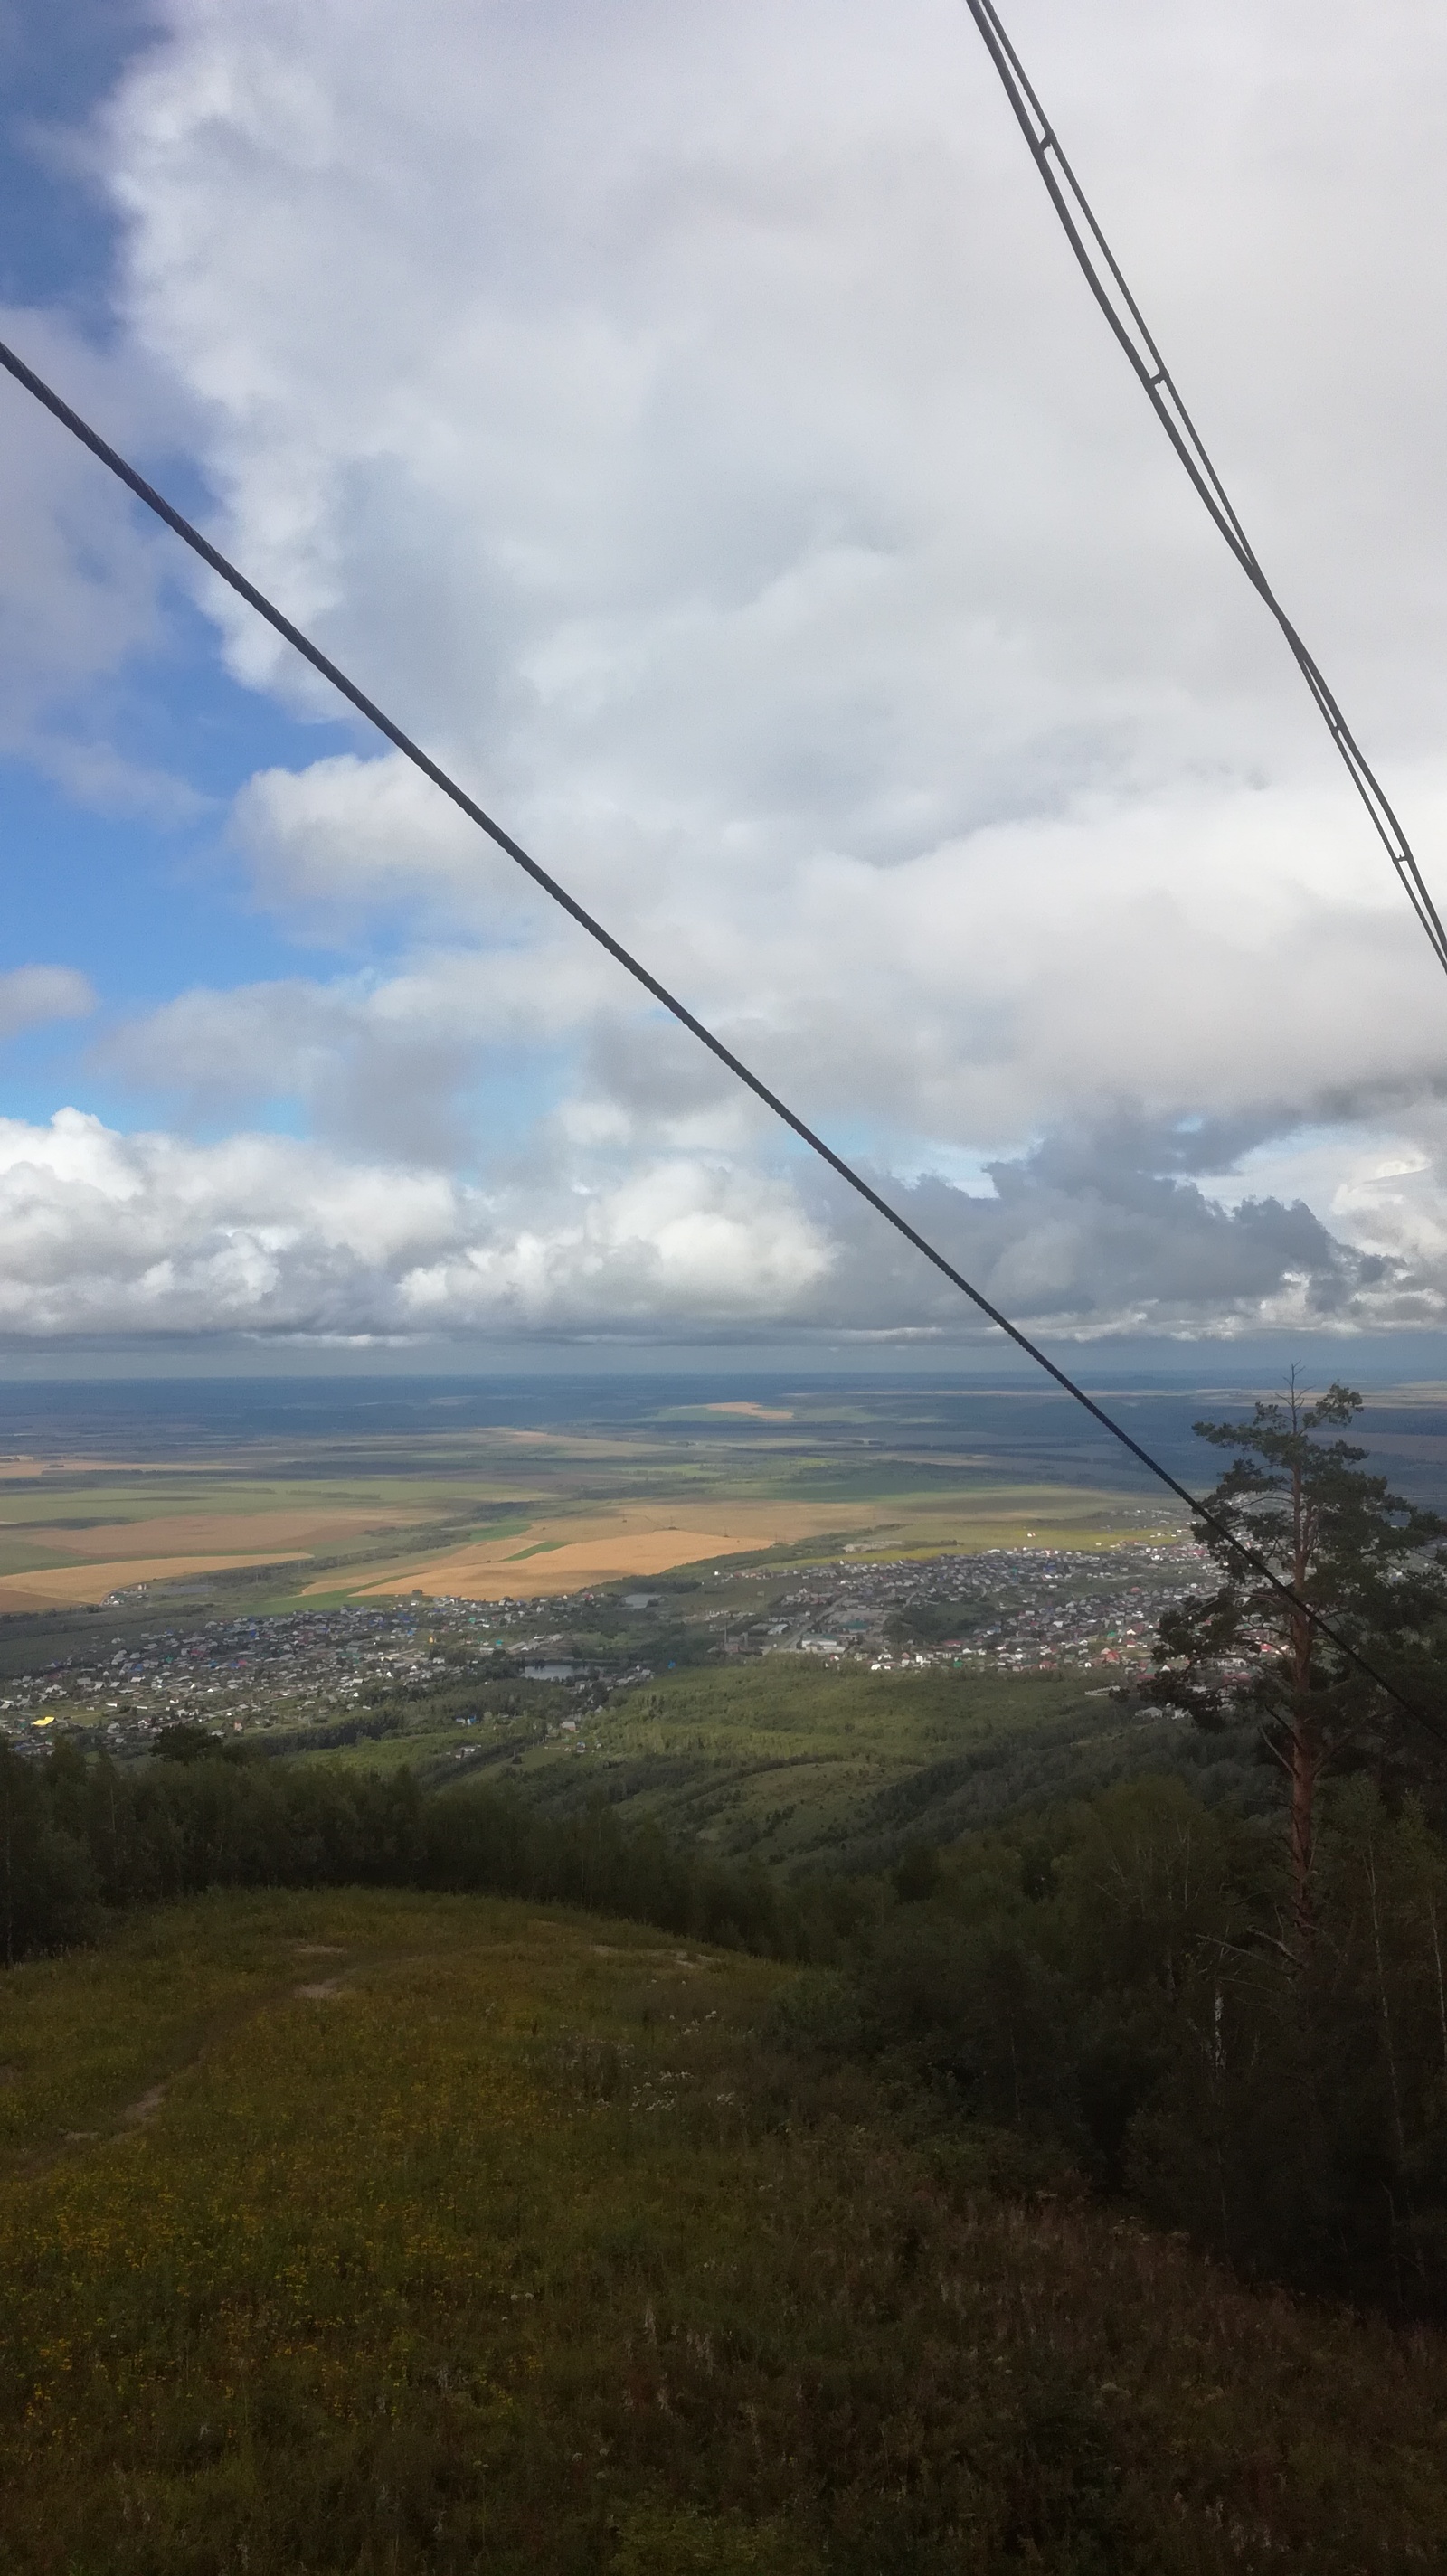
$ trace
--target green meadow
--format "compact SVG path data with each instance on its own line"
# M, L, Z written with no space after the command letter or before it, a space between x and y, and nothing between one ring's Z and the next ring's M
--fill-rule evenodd
M342 2576L698 2576L757 2570L850 2576L1150 2576L1248 2569L1345 2576L1438 2566L1447 2516L1447 2352L1441 2340L1239 2288L1182 2244L1095 2208L1010 2141L941 2127L857 2068L826 2070L782 2044L800 1973L629 1926L483 1898L344 1893L219 1895L128 1920L101 1950L21 1967L0 1982L0 2247L8 2330L0 2376L0 2563L20 2576Z

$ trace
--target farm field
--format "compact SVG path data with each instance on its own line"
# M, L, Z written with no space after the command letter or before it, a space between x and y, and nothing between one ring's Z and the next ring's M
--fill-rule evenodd
M898 1379L704 1380L644 1377L585 1380L242 1381L0 1388L0 1616L102 1601L146 1583L181 1604L214 1590L231 1606L435 1596L545 1600L589 1583L621 1582L763 1553L788 1564L864 1547L877 1556L1027 1545L1082 1548L1181 1532L1177 1508L1067 1399L1039 1385L963 1385ZM1447 1503L1447 1417L1440 1388L1400 1388L1373 1398L1361 1425L1375 1462L1419 1501ZM1105 1390L1119 1418L1188 1482L1200 1482L1207 1460L1189 1427L1197 1415L1250 1401L1246 1388Z
M81 1565L40 1566L24 1574L0 1578L0 1614L99 1604L121 1589L139 1584L164 1586L189 1583L195 1576L250 1571L265 1579L276 1565L277 1557L266 1553L246 1555L215 1554L202 1550L162 1558L140 1553Z
M547 1597L572 1592L587 1584L648 1577L729 1558L768 1553L782 1563L805 1563L850 1546L884 1555L1005 1546L1045 1533L1044 1544L1075 1546L1139 1535L1139 1523L1124 1522L1106 1499L1094 1493L1004 1486L977 1493L964 1488L944 1506L933 1496L892 1495L887 1511L866 1503L813 1505L716 1494L682 1519L678 1505L639 1502L605 1515L540 1513L518 1546L519 1530L469 1543L433 1562L358 1589L358 1597L417 1591L430 1596L475 1599Z
M1287 2576L1389 2576L1434 2563L1447 2513L1439 2433L1447 2402L1444 2343L1237 2288L1179 2244L1094 2210L1057 2174L1046 2197L998 2140L902 2112L857 2069L828 2074L780 2045L778 2011L795 1972L610 1922L486 1899L346 1894L221 1896L132 1920L103 1950L19 1969L0 1983L0 2259L10 2332L0 2373L0 2558L18 2576L180 2576L234 2566L253 2576L464 2576L705 2576L838 2570L849 2576L1287 2571Z
M1064 1440L1059 1408L1008 1390L977 1396L926 1387L798 1385L734 1393L664 1381L562 1386L168 1391L172 1414L120 1391L108 1426L103 1389L58 1406L49 1451L41 1409L11 1412L12 1474L0 1481L0 1620L0 1732L103 1728L116 1750L143 1751L147 1731L174 1717L344 1763L414 1766L427 1782L493 1773L556 1812L602 1797L720 1853L787 1867L875 1865L911 1837L932 1840L1150 1768L1183 1772L1208 1796L1269 1803L1273 1777L1243 1749L1113 1703L1120 1656L1050 1672L1051 1639L1090 1626L1091 1565L1122 1569L1112 1614L1148 1633L1154 1613L1133 1585L1141 1542L1180 1536L1139 1492L1080 1474L1099 1454ZM958 1657L955 1671L872 1672L773 1651L760 1626L792 1618L794 1632L857 1609L900 1573L1005 1548L1030 1557L981 1579L998 1591L1054 1583L1041 1552L1069 1550L1073 1568L1043 1617L1015 1635L1039 1670L1012 1675ZM1389 1442L1435 1441L1427 1396L1379 1415ZM576 1656L571 1689L526 1679L529 1659ZM478 1628L466 1602L512 1602ZM645 1607L628 1604L629 1582L651 1586Z
M255 1568L262 1591L277 1589L276 1569L395 1560L413 1531L449 1534L496 1517L482 1479L459 1495L453 1482L426 1475L315 1477L305 1457L258 1462L243 1453L221 1471L214 1460L173 1462L139 1476L133 1469L60 1466L0 1485L0 1612L96 1600L140 1583L173 1583L246 1567Z
M411 1592L469 1599L539 1598L759 1553L801 1563L852 1546L903 1553L1021 1544L1102 1545L1179 1525L1154 1499L1081 1474L1082 1454L994 1437L975 1445L955 1399L802 1389L784 1403L741 1397L680 1404L664 1380L620 1403L615 1391L537 1390L534 1420L488 1420L488 1393L397 1402L398 1421L374 1422L375 1405L339 1394L321 1418L279 1433L264 1411L153 1421L156 1457L137 1456L148 1415L125 1421L125 1454L108 1463L95 1439L37 1446L37 1423L22 1414L0 1476L0 1615L98 1603L146 1584L183 1598L219 1575L228 1601L378 1600Z
M587 1584L655 1575L703 1562L772 1550L802 1551L827 1538L836 1544L871 1524L875 1515L864 1506L822 1508L712 1496L703 1511L662 1502L625 1504L609 1514L541 1512L526 1528L474 1541L428 1564L365 1587L366 1595L411 1592L454 1598L539 1598L572 1592Z

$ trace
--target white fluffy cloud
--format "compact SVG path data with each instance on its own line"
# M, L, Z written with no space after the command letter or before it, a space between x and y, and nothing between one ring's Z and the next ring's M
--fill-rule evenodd
M787 1190L683 1160L636 1169L605 1191L553 1177L546 1188L475 1190L438 1175L334 1156L315 1146L255 1133L200 1147L166 1135L119 1136L85 1113L64 1110L44 1129L0 1120L0 1220L8 1250L0 1296L0 1331L39 1336L115 1332L168 1335L227 1330L273 1335L410 1336L455 1332L647 1332L667 1313L706 1333L751 1326L763 1315L808 1317L810 1297L830 1265L830 1245Z
M637 828L768 827L889 857L983 815L1049 806L1088 782L1317 757L1300 683L1195 505L1074 271L972 31L953 0L909 0L886 20L861 5L661 9L654 0L524 10L424 0L401 30L382 0L172 1L173 36L130 81L110 120L112 185L132 224L126 305L136 341L204 407L203 449L238 550L415 723L539 819L606 830L608 801ZM1447 31L1423 0L1385 0L1368 45L1349 7L1159 11L1117 0L1089 18L1049 0L1018 26L1271 562L1369 732L1421 737L1435 698L1421 665L1444 631L1421 540L1443 520L1431 421L1442 395L1439 173L1430 144L1447 70ZM291 676L283 649L238 609L226 611L244 665Z
M40 1338L112 1332L160 1336L214 1332L356 1338L516 1334L653 1337L662 1322L690 1337L744 1338L758 1331L860 1335L959 1332L959 1299L835 1184L821 1185L810 1166L766 1180L704 1154L637 1154L608 1180L579 1172L559 1139L544 1170L533 1156L485 1190L395 1164L341 1157L316 1145L254 1132L199 1146L162 1134L123 1136L70 1109L42 1128L0 1120L0 1221L7 1246L0 1333ZM972 1272L986 1292L1036 1329L1115 1330L1122 1322L1174 1332L1200 1325L1204 1298L1219 1331L1275 1322L1360 1328L1385 1320L1435 1324L1444 1301L1401 1260L1345 1251L1304 1205L1252 1197L1230 1212L1185 1179L1143 1181L1128 1151L1113 1171L1105 1157L1057 1149L996 1170L997 1194L968 1193L933 1179L897 1193L907 1215Z
M1393 884L1352 882L1354 816L1328 791L1238 789L1006 821L879 868L841 850L811 852L785 870L743 858L696 886L641 870L619 884L606 918L758 1070L811 1116L854 1127L901 1160L1019 1150L1060 1124L1233 1120L1245 1140L1369 1111L1380 1116L1432 1095L1442 1069L1442 984ZM351 904L410 885L413 913L435 929L401 972L185 996L121 1039L115 1057L147 1082L212 1102L301 1093L339 1135L375 1114L415 1118L417 1136L491 1049L504 1049L513 1074L532 1055L589 1039L577 1107L605 1120L669 1120L680 1091L734 1116L724 1078L636 1010L627 981L571 924L507 885L489 926L499 864L479 840L433 824L424 784L391 759L324 761L300 777L263 776L243 800L242 826L272 899ZM1419 802L1447 826L1447 783L1422 773ZM1261 868L1261 831L1274 834L1272 870ZM454 938L442 946L438 912L452 913Z
M1274 632L1206 524L1081 284L972 30L954 0L734 7L418 0L403 24L383 0L171 0L166 30L109 107L99 155L127 234L120 311L129 363L174 390L229 549L772 1083L914 1193L1003 1302L1066 1329L1222 1329L1307 1315L1365 1326L1431 1319L1447 1280L1438 1130L1447 995ZM792 1164L616 974L395 757L354 754L252 779L233 819L261 903L351 958L346 971L183 995L108 1042L107 1066L213 1122L299 1102L313 1145L135 1146L152 1176L240 1155L289 1225L299 1155L451 1211L406 1267L349 1241L340 1304L378 1329L476 1328L524 1310L545 1330L719 1328L936 1329L937 1293ZM1447 891L1447 783L1438 734L1447 598L1432 568L1447 542L1438 426L1447 395L1440 119L1447 96L1447 22L1423 0L1383 0L1368 34L1346 0L1213 7L1016 0L1017 36L1271 569ZM317 690L262 627L215 602L233 668L310 706ZM321 1237L305 1223L254 1313L303 1313ZM224 1262L185 1292L196 1329L243 1319Z

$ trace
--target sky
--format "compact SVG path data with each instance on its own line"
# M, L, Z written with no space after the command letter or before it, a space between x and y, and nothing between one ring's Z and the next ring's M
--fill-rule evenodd
M1082 284L962 0L735 0L410 0L0 0L0 332L1026 1330L1097 1365L1186 1352L1340 1351L1345 1372L1447 1374L1447 990L1277 634L1206 521ZM8 380L0 381L0 1368L521 1364L572 1353L914 1359L991 1350L955 1294L804 1153ZM1008 24L1264 560L1446 899L1447 21L1423 0L1010 1Z

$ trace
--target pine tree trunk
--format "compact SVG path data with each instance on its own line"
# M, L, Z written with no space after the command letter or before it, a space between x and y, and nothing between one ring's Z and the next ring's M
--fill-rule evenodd
M1290 1857L1293 1923L1299 1950L1304 1953L1313 1931L1312 1877L1314 1848L1314 1801L1321 1756L1307 1712L1298 1699L1290 1736Z
M1312 1889L1315 1791L1323 1757L1319 1731L1311 1709L1311 1671L1313 1634L1310 1621L1299 1609L1290 1613L1289 1650L1292 1708L1290 1735L1290 1852L1293 1922L1299 1950L1304 1955L1313 1930ZM1305 1598L1311 1567L1310 1539L1301 1464L1298 1457L1292 1472L1293 1538L1292 1587L1299 1601Z

